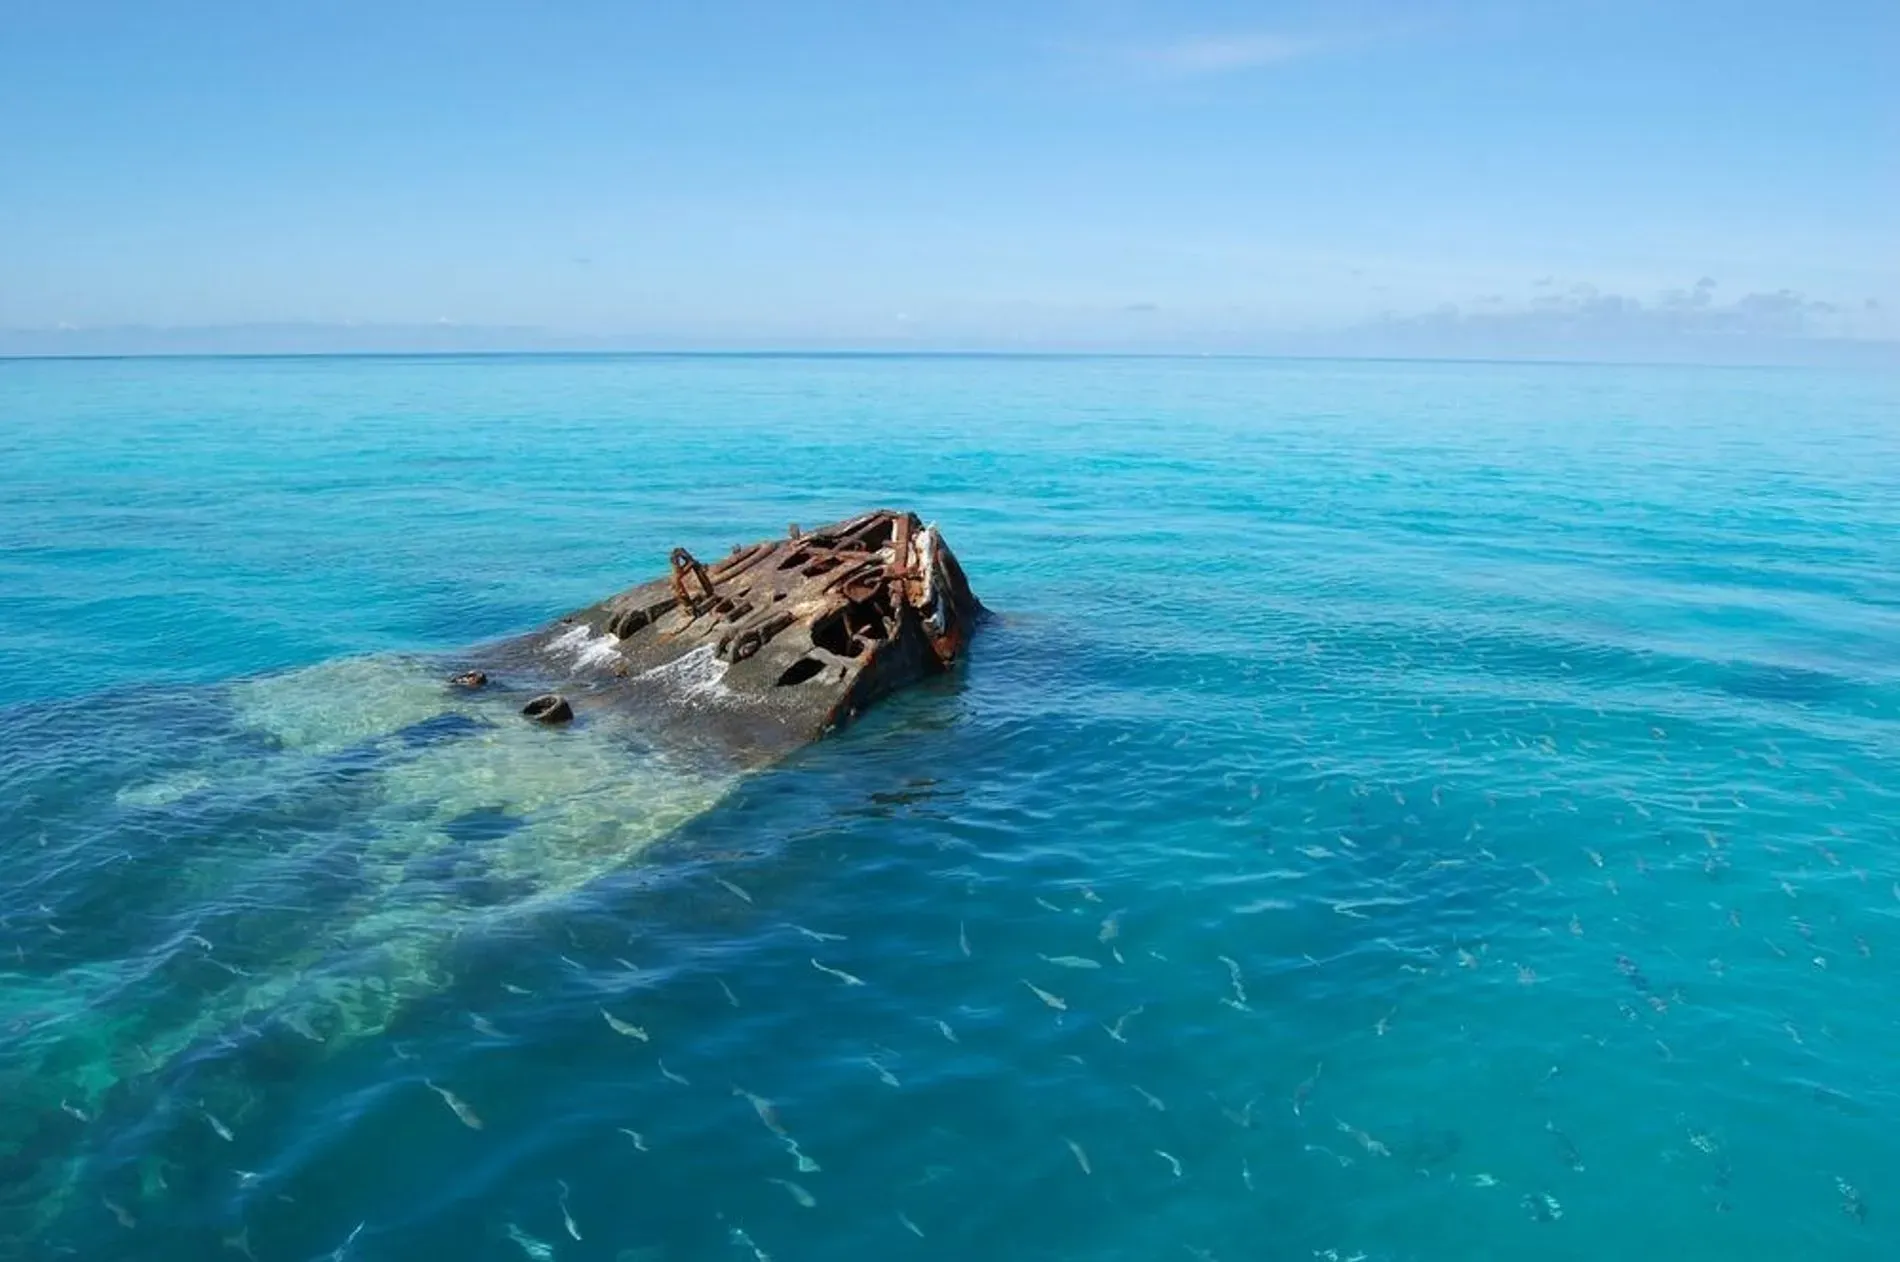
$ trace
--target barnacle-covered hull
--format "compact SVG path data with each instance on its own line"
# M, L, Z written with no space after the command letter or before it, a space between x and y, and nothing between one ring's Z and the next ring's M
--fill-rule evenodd
M709 566L676 548L668 574L563 617L548 627L477 656L483 687L519 691L527 716L553 722L584 721L601 707L637 707L656 733L723 745L744 757L769 757L821 736L896 689L949 669L959 659L983 610L961 568L935 527L906 512L876 510L848 520L739 547Z

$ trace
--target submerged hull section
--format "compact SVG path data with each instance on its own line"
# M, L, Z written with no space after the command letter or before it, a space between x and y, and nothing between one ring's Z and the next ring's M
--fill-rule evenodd
M883 695L950 668L961 654L983 610L953 554L935 529L911 513L877 510L849 520L742 547L709 566L676 548L668 574L563 617L549 628L498 647L478 664L486 668L467 685L521 690L530 681L555 682L556 693L522 698L524 716L544 722L584 721L598 707L637 707L657 731L722 746L746 759L773 757L844 724Z
M100 898L128 897L139 913L84 935L55 925L8 958L4 1054L0 1054L0 1257L71 1231L125 1230L100 1217L101 1196L136 1220L161 1222L192 1194L167 1190L162 1172L222 1170L225 1128L247 1143L262 1101L319 1060L376 1037L428 1029L443 1009L493 998L467 979L530 944L572 943L584 893L717 804L744 776L851 718L878 698L954 664L982 612L949 548L915 516L884 511L737 550L710 567L676 551L671 574L459 659L350 658L207 690L37 706L23 741L58 752L17 766L78 765L100 725L123 732L118 791L63 796L24 779L10 804L38 814L22 835L81 838L59 862L92 864ZM140 728L163 705L180 712L168 728Z

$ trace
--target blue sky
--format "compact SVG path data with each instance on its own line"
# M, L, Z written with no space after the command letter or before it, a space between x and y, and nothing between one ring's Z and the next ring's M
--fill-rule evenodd
M34 3L0 0L0 323L15 349L69 341L95 347L168 337L181 348L261 336L315 349L380 339L532 345L1074 348L1579 353L1689 342L1730 354L1827 338L1900 339L1900 8L1890 0L1777 3L1608 0L1231 3L1188 2L632 3Z

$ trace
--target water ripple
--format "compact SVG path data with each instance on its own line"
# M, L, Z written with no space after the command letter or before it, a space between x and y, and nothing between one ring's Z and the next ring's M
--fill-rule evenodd
M1900 948L1899 406L1890 382L1802 373L1420 364L585 358L15 364L0 559L0 831L13 867L0 899L0 1235L10 1256L162 1259L591 1258L1066 1258L1883 1257L1895 1252L1896 997L1885 964ZM877 502L912 504L941 521L996 617L958 676L896 696L849 732L755 776L660 750L637 725L548 734L443 689L437 655L526 627L651 571L674 542L705 551Z

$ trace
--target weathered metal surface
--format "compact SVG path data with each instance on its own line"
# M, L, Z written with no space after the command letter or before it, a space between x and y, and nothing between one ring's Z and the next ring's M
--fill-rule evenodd
M659 728L690 729L746 752L770 753L810 740L848 721L883 695L951 667L961 655L983 611L955 557L936 530L909 512L877 510L849 520L740 547L709 565L682 549L672 550L668 574L568 615L542 631L502 646L481 664L501 686L549 683L580 721L594 705L650 706ZM529 704L542 721L567 716L542 696Z

